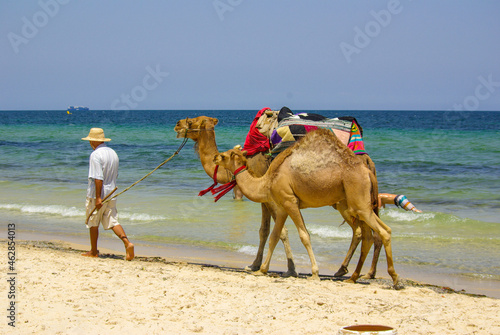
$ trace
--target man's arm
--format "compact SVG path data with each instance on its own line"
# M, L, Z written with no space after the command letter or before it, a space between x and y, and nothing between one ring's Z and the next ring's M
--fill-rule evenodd
M95 179L94 178L95 184L96 198L95 205L97 209L99 209L101 208L103 204L102 203L101 193L102 193L103 180Z

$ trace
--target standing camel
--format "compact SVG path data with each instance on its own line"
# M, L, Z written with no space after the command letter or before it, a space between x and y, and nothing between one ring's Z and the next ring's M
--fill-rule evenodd
M215 136L215 126L219 121L215 118L200 116L195 118L179 120L174 128L177 133L178 138L189 137L196 143L198 153L203 167L206 173L213 179L215 167L213 160L214 155L219 153L217 147ZM353 231L353 235L348 252L338 271L333 276L340 277L348 273L348 265L359 243L362 239L363 231L363 226L352 220L350 216L344 212L347 208L344 202L340 202L333 206L340 212L344 219L351 227ZM262 215L261 226L259 230L259 245L256 257L252 264L246 268L252 271L256 271L261 267L265 245L270 232L270 219L272 215L275 219L275 205L271 203L261 204L262 210ZM249 165L256 175L260 176L264 175L268 168L270 163L269 157L259 153L250 157L247 157ZM287 229L285 225L280 237L284 245L287 258L288 270L282 277L296 276L292 252L289 243ZM382 244L380 239L376 233L373 259L370 270L363 278L371 279L375 278L376 270L379 254ZM223 168L217 172L217 183L228 183L233 177L232 173ZM369 167L372 172L376 175L374 163L371 160L368 155L355 155L355 158L360 160ZM371 231L365 232L365 236L371 235Z
M195 118L187 118L178 121L174 129L177 133L177 138L182 138L186 137L192 139L196 144L198 153L203 167L206 173L213 179L215 168L216 166L213 161L214 156L219 153L215 138L215 132L214 127L218 123L218 119L204 116L200 116ZM265 245L270 232L270 220L272 215L275 220L275 205L272 203L261 203L262 213L261 225L259 231L259 245L256 257L252 264L247 268L252 271L256 271L261 267ZM282 277L297 276L290 245L286 226L284 226L280 235L280 237L284 245L287 261L288 268ZM254 170L257 175L264 175L269 165L269 159L263 153L259 153L248 158L248 164ZM223 168L219 168L217 174L217 183L226 183L231 181L233 177L232 173Z
M368 227L380 236L386 252L388 271L396 288L398 281L398 276L394 269L391 242L391 230L373 211L373 203L376 203L378 195L378 186L376 178L367 166L360 160L330 131L325 129L319 129L309 133L302 139L279 155L271 164L266 173L260 177L253 173L252 169L248 167L245 152L238 149L233 149L214 156L214 163L234 173L239 170L235 177L238 185L245 196L252 201L263 203L275 203L277 208L274 228L270 236L269 249L266 259L257 274L264 274L268 273L271 257L286 219L289 215L298 229L299 236L308 253L311 262L313 279L319 279L319 271L300 209L304 208L343 205L342 212L354 221L362 221L363 233L362 238L361 255L357 266L349 281L354 282L358 279L364 262L373 242Z

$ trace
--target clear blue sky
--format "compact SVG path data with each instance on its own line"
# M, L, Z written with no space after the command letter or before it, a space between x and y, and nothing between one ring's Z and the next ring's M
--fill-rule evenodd
M292 109L324 109L345 110L368 109L441 110L466 108L470 110L500 110L500 0L419 0L357 1L181 0L134 1L130 0L50 0L32 1L2 0L0 4L0 110L42 109L64 109L69 105L84 105L94 109L259 109L263 107L279 108L285 104Z

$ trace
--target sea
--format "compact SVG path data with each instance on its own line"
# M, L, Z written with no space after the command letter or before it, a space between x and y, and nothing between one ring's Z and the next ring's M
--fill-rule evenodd
M500 112L422 111L293 110L319 114L329 117L354 116L363 129L365 148L376 165L380 192L405 195L423 213L414 213L389 205L381 211L381 219L392 228L392 242L395 267L400 276L479 294L500 298ZM260 107L253 110L102 110L74 111L70 114L65 110L0 111L0 221L3 227L1 239L7 239L7 223L15 223L17 236L55 236L62 241L79 239L87 245L88 241L84 210L89 156L92 150L88 142L80 140L87 135L91 127L101 127L112 141L107 144L119 154L120 162L118 184L119 192L146 175L175 152L182 143L173 130L177 120L203 115L217 118L216 138L219 151L225 151L238 144L243 145L251 123ZM230 193L215 203L212 195L198 196L199 191L211 185L212 181L203 170L190 139L180 153L140 183L118 197L119 220L135 245L138 256L148 247L149 254L168 246L181 246L181 250L200 252L206 258L221 252L232 257L252 260L257 250L261 214L260 205L247 200L234 200ZM302 210L321 275L331 275L338 269L349 247L352 231L337 212L329 207ZM292 221L288 218L287 223L295 261L300 273L310 273L310 262ZM270 270L286 270L286 258L280 242L274 253ZM376 275L389 278L383 251ZM99 246L115 238L112 232L101 230ZM355 253L349 268L353 272L359 253ZM371 261L369 254L363 272L367 271ZM225 263L223 258L213 262Z

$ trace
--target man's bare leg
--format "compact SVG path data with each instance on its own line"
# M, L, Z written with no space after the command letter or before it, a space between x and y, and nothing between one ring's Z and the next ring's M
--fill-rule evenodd
M117 225L112 228L112 229L119 238L123 241L126 251L126 260L130 261L131 260L135 257L134 252L134 244L129 241L121 225Z
M99 256L99 252L97 248L97 244L99 232L99 227L90 227L89 230L90 234L91 250L86 253L83 253L82 256L91 257L97 257Z

